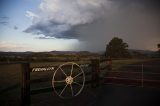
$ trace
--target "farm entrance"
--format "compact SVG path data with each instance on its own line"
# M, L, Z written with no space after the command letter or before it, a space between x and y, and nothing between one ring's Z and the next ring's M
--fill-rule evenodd
M23 69L22 98L22 103L23 105L28 104L32 101L32 96L30 95L38 95L41 93L43 93L51 91L51 96L65 98L77 97L78 93L79 95L84 87L84 85L87 86L91 84L92 87L96 87L100 84L105 84L124 85L131 86L152 87L159 87L160 83L159 66L155 64L154 65L147 62L142 64L143 63L133 64L115 64L109 59L105 59L101 60L97 59L95 59L91 61L76 62L72 63L73 62L61 62L53 64L33 64L35 63L31 64L26 63L22 65ZM75 79L73 78L78 77L80 78ZM53 91L57 91L54 94ZM66 99L62 99L63 102ZM69 77L73 75L73 77ZM29 70L31 71L26 71Z
M60 97L61 98L72 98L78 96L82 91L84 87L84 86L88 86L90 83L92 87L94 87L98 86L100 82L100 78L99 74L100 70L104 70L108 68L109 63L110 59L104 59L100 61L99 59L94 59L92 60L87 61L69 62L57 62L53 64L54 63L47 63L43 64L39 63L26 63L22 64L22 69L23 67L22 74L22 105L29 104L31 103L31 95L52 91L52 92L54 96L56 95ZM104 63L105 65L102 67L100 67L100 63ZM53 92L54 90L54 94Z

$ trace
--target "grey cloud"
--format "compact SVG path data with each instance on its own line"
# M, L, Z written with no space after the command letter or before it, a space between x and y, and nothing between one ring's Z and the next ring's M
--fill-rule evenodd
M1 21L0 24L3 25L7 25L9 23L5 21Z
M16 26L14 26L14 30L17 30L19 28Z
M153 49L160 40L160 4L158 0L102 0L99 1L110 1L109 8L105 8L109 5L104 3L98 5L98 7L87 7L81 10L82 7L78 5L69 5L72 7L65 7L64 4L66 2L59 2L63 4L62 8L58 3L57 11L59 9L56 14L51 10L45 9L53 7L52 0L43 0L46 1L50 1L51 4L48 2L46 7L43 5L42 11L45 15L45 17L40 18L29 27L24 32L28 33L37 34L37 35L42 34L46 36L39 39L46 39L50 37L69 39L78 39L81 44L77 48L77 50L82 50L99 51L104 50L107 43L115 36L125 39L123 40L128 43L130 48L141 49ZM65 10L71 10L75 10L72 15L71 12ZM49 15L50 18L47 18L46 15ZM67 17L59 17L62 15ZM82 13L77 15L76 13ZM81 1L79 0L73 0L76 1ZM94 0L92 1L98 1ZM78 12L77 10L78 7ZM85 4L85 0L84 3Z
M26 29L24 32L29 33L31 33L35 35L39 35L42 34L46 36L47 37L63 38L65 39L69 38L67 39L72 39L76 38L75 32L73 27L73 29L70 28L70 26L63 24L57 24L59 23L48 21L50 22L40 22L33 25ZM69 29L70 29L72 30L68 30ZM66 29L67 29L66 31L65 29Z
M5 16L0 16L0 24L3 25L7 25L9 22L9 17Z
M0 16L0 19L9 19L9 17L5 16Z
M43 34L43 35L57 38L72 39L78 39L79 36L78 35L75 29L77 26L82 25L89 23L90 23L99 17L103 15L105 7L105 6L109 5L105 2L108 0L98 0L100 1L94 0L89 1L81 0L69 0L69 2L65 0L59 0L58 2L51 0L43 0L39 7L41 12L41 14L29 12L30 13L35 14L33 15L37 17L32 17L32 25L27 28L24 32L29 33L35 34L36 35Z
M139 49L148 49L152 50L156 48L156 44L160 41L160 14L159 9L154 8L153 3L150 6L149 3L148 3L140 1L141 2L136 1L126 2L122 2L126 0L111 0L114 1L113 5L116 5L111 9L112 10L107 12L105 17L100 17L102 18L96 21L95 21L90 24L83 26L77 29L77 30L81 36L80 35L80 40L83 41L80 46L82 50L100 51L105 50L105 47L108 42L115 36L125 39L123 40L128 43L130 48Z
M35 35L39 35L41 34L46 36L44 37L40 37L40 39L48 39L48 37L53 37L61 39L77 39L78 37L78 33L76 31L76 27L70 29L70 26L69 29L71 30L63 31L59 31L57 30L59 29L54 28L58 26L58 24L53 25L53 24L48 25L50 24L43 25L45 24L37 23L39 24L33 25L31 26L24 31L24 32L29 33L31 33ZM56 31L54 30L56 29Z

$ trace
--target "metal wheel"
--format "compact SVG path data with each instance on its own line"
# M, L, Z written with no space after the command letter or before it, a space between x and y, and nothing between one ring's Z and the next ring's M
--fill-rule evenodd
M82 91L84 87L85 81L85 76L84 72L80 66L76 63L72 62L69 62L65 63L59 66L57 69L54 73L52 81L52 85L56 94L60 97L63 98L71 98L79 95Z

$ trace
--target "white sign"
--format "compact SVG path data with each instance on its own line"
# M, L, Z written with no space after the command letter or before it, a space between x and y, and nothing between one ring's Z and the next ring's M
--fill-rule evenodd
M32 72L37 72L46 71L50 71L56 69L53 67L46 67L44 68L34 68L33 67Z

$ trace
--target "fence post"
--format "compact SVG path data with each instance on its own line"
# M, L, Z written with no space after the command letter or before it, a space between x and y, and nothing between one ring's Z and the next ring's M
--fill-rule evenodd
M91 61L92 63L91 62L92 66L92 81L91 86L94 87L99 86L100 81L98 80L100 80L99 76L100 68L100 64L99 59L94 59Z
M22 72L22 76L21 91L21 104L22 106L29 105L30 105L30 68L29 63L22 63L21 66Z

